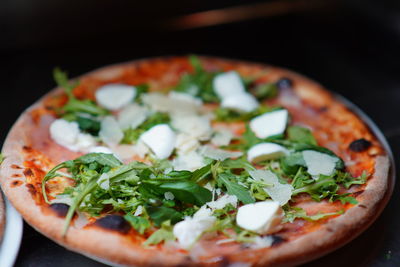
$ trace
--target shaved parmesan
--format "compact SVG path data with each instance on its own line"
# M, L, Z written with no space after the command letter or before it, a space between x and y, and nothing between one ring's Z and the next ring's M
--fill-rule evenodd
M286 155L289 154L288 150L282 146L272 143L262 143L255 145L248 150L247 154L247 158L249 162L251 162L255 163L263 161L272 159L276 159Z
M224 146L229 145L231 141L234 136L232 132L228 129L218 129L210 140L213 145L218 146Z
M160 93L150 93L142 95L142 100L145 105L149 106L151 110L162 112L165 112L171 114L180 114L184 115L191 114L196 114L200 108L200 107L187 97L177 97L173 94L171 97L164 95Z
M200 153L204 156L213 159L222 161L229 158L235 158L239 157L243 155L243 153L238 151L228 151L220 149L217 149L210 146L204 146L200 149Z
M148 112L147 109L137 104L131 104L127 106L118 114L118 122L120 126L123 130L128 128L135 129L146 120L148 116Z
M179 151L177 152L183 154L196 150L200 145L200 144L198 140L192 136L185 133L180 133L181 134L178 134L176 139L175 148Z
M134 146L133 144L132 149L133 153L141 158L144 158L146 154L150 153L150 150L148 146L146 146L144 142L140 140L138 140L138 141Z
M143 212L143 207L144 206L140 205L136 208L134 215L135 216L140 216Z
M250 122L250 127L257 137L262 139L276 135L283 134L286 128L288 120L288 112L285 108L281 110L274 111L265 113L252 119Z
M236 222L241 228L261 234L266 234L271 233L277 230L276 226L281 222L282 218L282 210L280 206L279 202L273 201L263 201L245 205L240 207L239 207L236 218Z
M214 78L213 83L213 87L215 92L218 96L220 99L224 99L230 96L245 93L245 88L241 79L241 78L237 72L233 71L228 71L230 72L226 72L219 74Z
M136 88L133 86L121 84L108 84L99 88L95 93L96 100L98 104L110 110L118 110L122 108L131 102L135 98L136 94Z
M113 152L110 148L103 146L94 146L96 147L91 147L88 152L91 153L98 153L113 154Z
M234 207L235 207L236 209L238 200L236 196L232 195L225 194L225 195L214 201L208 202L205 204L209 207L214 210L215 209L223 209L226 205L230 204Z
M190 152L182 155L178 155L177 157L173 159L172 164L173 167L175 171L186 170L193 171L202 167L205 165L203 157L200 155L195 151Z
M303 158L306 164L307 168L307 172L313 176L317 176L321 174L324 175L328 175L328 176L332 174L335 168L338 158L319 152L311 150L307 150L302 152Z
M253 179L264 182L265 183L269 185L263 188L273 200L279 202L281 206L285 205L291 198L293 188L291 185L287 184L281 184L278 179L278 177L274 173L269 170L257 170L253 171L249 171L249 173Z
M171 121L172 127L180 132L185 133L199 140L204 141L210 139L212 132L212 130L209 118L205 116L187 115L182 114L180 115L172 116Z
M181 101L193 104L194 105L199 107L203 104L202 100L191 95L186 93L178 92L174 91L170 91L168 95L170 99L175 100Z
M97 183L100 187L101 188L104 190L108 190L110 186L109 175L107 173L103 173L99 178L97 181Z
M116 145L119 144L122 139L124 135L122 131L119 126L118 122L116 121L114 117L110 116L106 116L101 122L101 128L99 132L99 136L103 142L110 146Z
M223 98L222 102L221 103L221 107L233 110L240 112L250 112L258 108L259 104L256 98L252 95L248 93L242 93L240 94L233 94L227 97Z
M142 141L150 148L157 158L161 159L165 159L169 157L173 151L175 146L176 136L168 124L160 124L155 126L154 126L140 136L140 140Z
M173 200L175 198L172 192L165 192L164 194L164 198L167 200Z
M249 244L252 249L259 249L269 247L273 244L274 239L270 236L256 236L253 242Z

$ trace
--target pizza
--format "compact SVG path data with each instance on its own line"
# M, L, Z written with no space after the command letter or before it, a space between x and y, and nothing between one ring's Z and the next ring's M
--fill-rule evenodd
M392 190L390 151L358 114L320 85L294 72L273 66L211 57L184 56L147 59L101 68L71 81L61 69L55 69L54 76L58 86L25 111L12 128L1 151L5 159L1 166L1 185L6 195L28 223L51 239L71 250L109 263L132 266L217 266L235 264L246 266L283 266L300 264L324 255L352 240L374 221L388 201Z
M0 193L0 244L1 242L4 234L5 224L5 215L6 217L5 210L5 206L3 198L1 192Z

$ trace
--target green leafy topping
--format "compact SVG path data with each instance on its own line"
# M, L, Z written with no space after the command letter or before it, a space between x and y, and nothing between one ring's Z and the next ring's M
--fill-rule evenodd
M175 237L173 233L173 228L171 225L170 221L165 221L161 226L161 228L156 231L145 241L143 245L145 246L149 246L158 244L162 242L175 240Z
M252 91L252 92L257 99L264 99L273 98L277 96L278 92L278 88L276 84L274 83L264 83L256 86Z
M183 214L179 212L174 209L163 206L157 207L150 206L146 208L149 216L155 224L157 226L159 226L164 222L168 220L169 221L173 224L183 219Z
M141 234L144 234L145 231L151 227L151 225L150 221L146 218L138 216L135 216L131 214L126 214L124 217L137 232Z
M289 126L287 130L288 139L291 141L301 143L313 145L317 145L317 143L312 133L309 129L303 127L297 126Z
M253 197L252 197L247 189L241 185L237 183L236 177L234 175L227 173L221 173L218 177L217 181L223 185L226 189L226 190L229 195L234 195L241 201L245 204L254 203L255 201Z
M215 93L213 89L213 80L217 72L206 72L202 66L200 59L196 56L192 55L188 58L195 72L192 73L187 73L182 76L180 81L173 90L190 94L190 95L201 98L204 102L218 102L219 100Z
M154 126L160 124L166 124L170 122L170 118L168 114L160 112L157 112L153 114L144 122L137 128L133 129L129 128L124 131L124 135L122 140L121 141L122 144L131 144L137 141L141 134L148 130Z
M292 223L294 220L298 218L303 219L307 221L316 221L330 217L340 215L344 213L344 210L340 210L336 212L324 213L319 213L312 215L307 215L306 211L299 207L291 207L289 208L285 208L285 217L284 222L288 222Z
M216 120L219 121L231 122L236 121L248 121L254 118L255 117L267 112L269 112L277 109L278 108L267 107L269 106L263 105L254 110L254 111L243 113L245 112L239 112L229 109L221 107L219 107L213 111L216 116Z
M73 83L69 83L67 73L62 71L58 68L55 68L53 72L54 79L59 87L63 88L68 97L68 102L61 109L61 113L66 116L71 114L75 115L81 113L85 113L96 116L106 115L110 113L105 109L100 107L92 101L88 99L84 100L80 100L75 97L73 93L73 89L78 85L78 82Z

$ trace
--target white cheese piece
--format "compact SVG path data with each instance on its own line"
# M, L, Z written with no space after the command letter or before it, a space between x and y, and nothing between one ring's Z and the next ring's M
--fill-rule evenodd
M169 157L173 151L175 146L176 136L168 124L160 124L155 126L154 126L140 136L140 140L144 142L152 151L158 159L165 159Z
M143 207L144 206L140 205L136 208L134 215L135 216L140 216L143 212Z
M201 107L193 103L196 101L189 100L188 97L177 97L173 93L171 97L160 93L148 93L142 95L142 100L145 105L149 106L151 110L162 112L166 112L166 113L178 115L179 114L183 115L192 114L197 114Z
M328 175L328 176L332 174L335 168L338 158L319 152L310 150L307 150L302 152L303 158L306 164L307 168L307 172L313 176L317 176L321 174L324 175Z
M207 205L203 205L193 216L193 218L205 218L211 216L213 212L210 208L207 208Z
M248 150L247 154L247 158L249 162L251 162L255 163L263 161L272 159L276 159L286 155L290 152L284 147L277 144L271 143L261 143L256 145L255 145Z
M129 129L127 128L135 129L144 122L147 118L149 114L147 109L137 104L130 104L123 108L119 114L118 115L118 122L122 130Z
M171 123L172 127L180 132L185 133L199 140L203 141L207 140L211 138L212 130L210 120L207 116L187 115L181 114L183 115L176 115L171 117Z
M237 111L238 112L250 112L258 108L259 104L256 98L252 95L248 93L243 93L241 94L237 94L231 95L228 97L223 98L221 103L221 107Z
M133 86L121 84L108 84L99 88L95 93L96 100L98 104L110 110L118 110L122 108L131 102L135 98L136 94L136 88Z
M288 112L286 109L274 111L265 113L252 119L250 122L250 127L257 137L261 138L265 138L284 133L288 120Z
M179 133L181 134L178 134L176 139L175 148L177 149L178 153L183 154L188 153L197 149L200 145L199 141L194 137L188 134L184 133Z
M170 91L168 95L169 98L173 100L176 100L190 103L194 105L199 107L203 104L202 100L191 95L186 93L178 92L174 91Z
M289 184L281 184L278 179L278 177L274 173L269 170L257 170L253 171L249 171L249 173L253 179L264 182L265 183L269 185L263 188L273 200L277 202L282 206L286 204L291 198L293 187Z
M191 152L185 154L179 155L173 159L172 164L173 167L175 171L186 170L193 171L202 167L205 166L204 159L204 158L195 151L191 151Z
M122 139L124 135L118 123L115 119L115 118L111 116L106 116L108 117L103 118L101 122L101 128L100 126L99 136L104 143L110 146L113 146L119 144Z
M59 194L54 196L56 197L49 201L52 203L61 203L66 204L70 206L72 205L73 201L73 200L70 195Z
M164 198L167 200L173 200L175 198L172 192L165 192L164 194Z
M272 233L275 229L277 225L281 222L282 218L282 210L280 206L279 202L273 201L263 201L249 204L239 207L236 218L237 223L241 228L261 234L265 234Z
M229 145L231 141L234 136L232 132L228 129L221 128L223 129L218 129L216 130L214 135L211 139L210 141L213 145L218 146L224 146Z
M238 200L236 196L226 194L214 201L208 202L205 204L213 210L216 209L223 209L226 205L230 204L234 207L235 207L236 209Z
M73 226L78 229L81 229L89 223L89 220L87 216L84 212L77 212L77 217L74 221L74 222Z
M135 156L136 155L140 157L140 158L144 158L146 155L150 153L150 149L149 148L143 141L139 140L138 141L135 145L132 146L132 150Z
M63 119L57 119L51 124L49 129L51 138L57 143L62 146L67 148L72 151L79 151L84 152L96 144L95 140L91 135L82 133L80 132L78 124L75 122L69 122Z
M205 231L213 226L216 220L215 216L201 216L195 217L187 217L182 221L178 222L173 229L173 233L177 239L180 246L184 249L189 250L192 246L198 239L201 235Z
M235 158L239 157L243 155L243 153L238 151L230 151L219 149L214 148L206 145L206 146L201 147L200 152L203 156L216 160L218 160L222 161L229 158Z
M245 93L245 88L241 79L238 73L234 71L230 71L228 72L222 73L215 76L213 80L213 87L215 92L218 96L220 99L224 99L230 96Z

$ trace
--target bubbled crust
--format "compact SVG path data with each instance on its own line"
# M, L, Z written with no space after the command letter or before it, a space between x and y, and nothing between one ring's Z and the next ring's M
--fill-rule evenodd
M65 103L65 98L60 93L60 89L55 89L23 113L11 130L5 142L2 153L7 157L1 167L1 185L6 195L28 223L42 233L65 247L91 257L123 265L148 266L171 266L175 265L196 266L215 266L236 262L247 262L258 266L273 265L280 265L284 266L302 263L321 256L351 240L364 230L378 215L386 203L389 196L388 178L389 160L381 145L363 122L316 83L298 74L275 67L216 58L205 57L201 59L207 69L238 70L243 76L251 76L260 82L275 81L282 77L288 77L294 80L294 91L286 93L296 95L287 97L287 109L295 111L306 106L310 115L293 117L294 122L310 126L317 134L318 143L325 145L332 141L337 141L336 152L344 158L346 163L353 162L349 167L354 174L363 167L373 172L366 186L361 187L362 193L357 196L359 204L355 206L346 206L346 213L305 230L279 245L262 249L251 249L235 246L220 248L214 244L205 250L205 257L199 257L171 246L160 245L150 249L143 248L139 243L144 239L132 231L126 235L92 226L81 228L71 226L65 238L60 235L64 220L50 211L41 199L40 181L46 170L55 164L78 156L52 142L48 135L48 126L53 118L51 107ZM137 61L103 68L80 77L81 85L75 90L76 96L91 99L96 88L103 84L113 82L124 82L130 84L150 83L152 90L157 90L173 85L178 81L180 74L191 69L185 57L172 57ZM347 148L349 142L358 137L367 137L374 145L367 152L359 154L350 153ZM348 126L349 131L331 130L327 137L323 134L327 129L321 121L312 122L315 115L328 120L330 124L335 123L339 126ZM29 157L31 162L28 173L26 163ZM317 113L323 109L323 115Z

